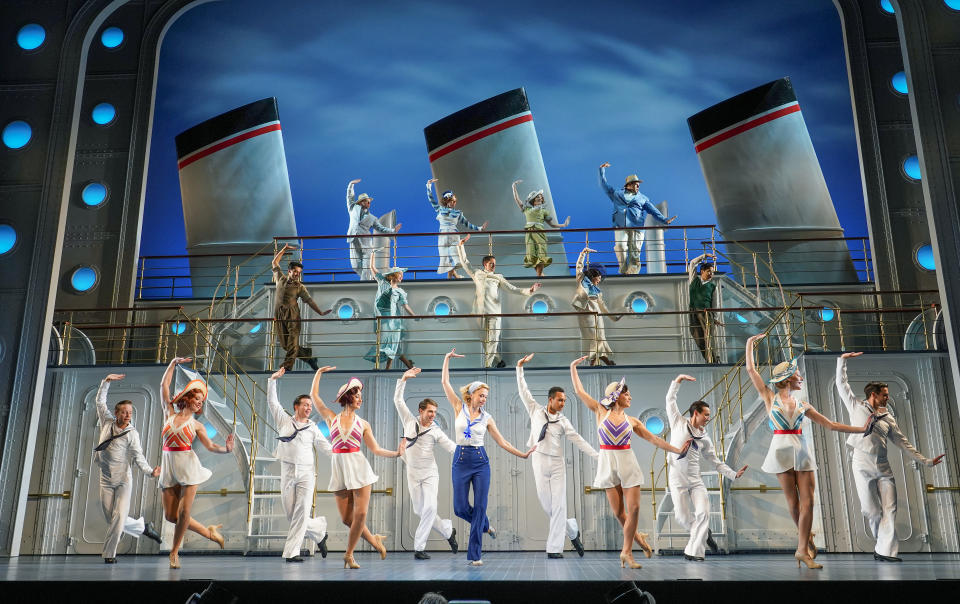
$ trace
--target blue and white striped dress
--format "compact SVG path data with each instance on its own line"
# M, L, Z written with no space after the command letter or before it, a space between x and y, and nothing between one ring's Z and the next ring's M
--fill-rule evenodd
M761 467L764 472L771 473L779 473L792 469L799 471L816 471L817 467L811 443L807 435L803 434L802 427L806 412L810 405L800 400L792 415L788 416L783 407L779 395L775 395L769 415L770 420L774 427L774 432L767 455Z

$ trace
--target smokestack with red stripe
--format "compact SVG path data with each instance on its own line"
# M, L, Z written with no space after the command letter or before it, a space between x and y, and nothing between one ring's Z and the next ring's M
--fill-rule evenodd
M235 254L229 265L235 266L271 242L274 236L297 236L296 227L276 98L266 98L229 111L188 129L175 137L188 253L193 254ZM191 257L191 278L194 297L209 296L226 273L227 258ZM270 257L249 263L241 267L240 283L270 264Z
M717 218L718 226L727 241L775 240L768 246L767 242L744 243L745 247L759 253L761 261L770 258L781 283L856 282L857 276L845 241L785 241L790 239L841 238L843 233L790 80L783 78L735 96L688 118L688 124ZM726 253L752 270L753 262L749 253L737 254L737 246L727 245Z
M542 189L546 208L558 223L530 107L524 89L520 88L498 95L458 111L426 127L424 132L433 176L438 179L437 191L453 190L457 197L457 205L475 225L489 220L488 230L522 230L526 219L514 203L511 186L514 180L523 179L518 189L523 199L530 191ZM524 235L495 235L493 252L497 257L497 271L510 276L529 276L533 270L523 267ZM548 231L548 253L554 260L545 270L545 275L569 275L561 234L557 231ZM468 255L472 264L479 266L480 257L488 253L488 238L476 233L468 245Z

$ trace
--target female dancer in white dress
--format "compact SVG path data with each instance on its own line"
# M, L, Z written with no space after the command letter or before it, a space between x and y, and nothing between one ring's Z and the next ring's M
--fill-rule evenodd
M637 532L643 473L630 445L631 433L635 433L655 446L669 452L683 454L690 446L689 440L680 448L675 447L665 440L650 433L639 419L625 415L625 410L631 406L631 396L624 379L609 384L605 390L605 395L599 402L586 392L578 375L577 366L589 357L585 356L574 360L570 366L571 378L576 396L596 415L600 445L598 469L594 487L605 489L612 511L623 527L623 544L620 556L621 567L638 569L642 566L633 560L632 545L635 540L650 558L653 551L646 541L646 534Z
M340 387L335 400L340 403L342 410L338 415L325 405L319 395L319 382L323 373L336 368L331 366L318 368L313 380L311 396L317 411L328 425L333 453L331 460L332 471L328 489L335 492L337 507L343 523L349 527L347 550L344 555L344 568L361 568L352 556L361 536L378 551L383 560L386 556L386 548L383 542L384 535L372 535L365 523L371 492L371 485L379 479L360 449L361 440L376 455L384 457L399 457L405 449L405 441L401 436L399 448L395 451L380 448L374 436L370 424L355 414L362 404L362 383L356 378L352 378Z
M791 393L800 389L803 379L798 372L796 359L780 363L773 368L771 378L766 384L755 367L754 352L755 343L766 336L762 333L749 337L746 343L746 369L751 381L763 400L769 417L774 426L774 434L766 457L761 467L763 471L776 474L788 504L789 511L798 530L798 544L795 556L799 566L801 562L811 569L820 569L823 565L813 562L816 552L811 531L815 481L814 472L817 468L813 452L801 431L804 417L822 426L835 431L851 433L865 432L867 426L857 427L833 422L815 410L808 402L796 400ZM768 387L767 383L773 385L776 391Z
M198 486L209 478L212 473L201 465L198 457L192 449L192 442L196 438L210 451L217 453L230 453L234 446L234 434L227 435L225 446L216 445L209 439L205 426L193 417L202 413L203 404L207 397L207 386L202 380L192 380L175 396L171 398L170 389L176 365L189 362L191 358L174 358L168 366L162 378L161 387L162 406L165 419L162 430L163 444L160 479L162 490L162 501L166 520L175 524L174 536L169 556L170 568L180 568L178 553L185 534L188 529L224 547L224 537L218 532L222 524L204 526L191 517L191 510Z
M610 358L613 352L605 338L605 317L600 315L610 313L603 300L603 293L599 286L603 276L600 268L593 266L585 267L585 260L588 253L596 251L586 247L581 251L576 264L576 289L572 304L574 310L596 314L581 314L577 316L583 342L582 347L588 351L588 357L591 365L597 365L599 360L608 365L616 365ZM619 321L622 315L613 315L609 317L614 321Z
M490 483L490 463L484 445L484 437L487 432L501 448L518 457L525 459L535 450L535 446L524 452L515 448L501 435L492 416L483 409L490 390L487 384L477 381L462 387L458 393L450 384L449 365L450 357L463 358L463 355L455 354L455 348L446 354L443 362L441 378L444 391L455 412L455 449L452 467L452 482L454 502L454 514L471 524L468 546L468 562L476 567L482 565L482 536L485 532L492 538L496 538L496 532L489 522L486 512ZM469 497L471 489L473 493L472 505Z

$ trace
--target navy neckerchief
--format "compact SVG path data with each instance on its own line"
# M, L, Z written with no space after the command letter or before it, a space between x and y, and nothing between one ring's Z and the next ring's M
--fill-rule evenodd
M549 425L554 423L558 423L561 419L553 420L549 420L549 416L545 408L544 411L546 422L542 427L537 443L538 443L545 439L545 438Z
M407 441L407 447L413 446L421 435L425 434L431 430L432 426L422 431L420 430L421 426L419 421L415 421L415 427L416 433L413 438L408 437L404 437Z
M123 436L131 431L133 427L130 427L119 434L111 436L96 446L94 450L95 452L99 452L105 450L109 445L112 441Z

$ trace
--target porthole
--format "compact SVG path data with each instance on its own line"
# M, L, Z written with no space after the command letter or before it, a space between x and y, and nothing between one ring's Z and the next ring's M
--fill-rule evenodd
M537 315L546 315L556 311L556 305L552 299L548 295L541 293L537 293L527 298L524 305L524 312ZM538 319L546 319L546 316L542 316Z
M337 301L333 306L336 317L342 320L348 320L358 318L360 314L360 306L358 302L351 298L344 298Z
M71 271L69 281L70 285L76 293L86 293L95 288L98 283L99 277L98 273L95 268L88 266L78 266Z
M910 155L903 160L901 167L904 175L911 181L921 181L922 175L918 157L915 155Z
M5 125L2 133L2 139L5 146L10 149L21 149L29 143L32 137L32 129L26 121L20 120L16 120L10 122Z
M262 330L263 324L259 322L254 325L248 330L248 334L254 335L258 333Z
M106 202L108 194L107 186L99 182L90 182L81 189L81 199L84 205L90 208L95 208L101 206Z
M183 335L186 331L187 326L186 322L182 321L177 321L170 324L170 329L172 334L178 336Z
M111 104L107 102L101 102L94 106L91 112L91 118L95 124L105 126L113 123L116 118L117 114L116 108Z
M453 301L448 296L436 296L428 305L426 314L441 317L447 317L456 313L457 308Z
M643 314L649 312L653 307L653 299L649 294L640 291L636 291L627 296L625 305L629 310L635 314Z
M667 419L662 409L652 408L641 413L638 418L643 424L653 435L658 436L664 433L668 426Z
M117 49L123 42L124 38L124 34L123 30L114 26L112 26L105 29L101 34L101 42L104 47L110 49Z
M0 256L4 255L12 251L16 245L18 238L16 230L11 225L0 223Z
M16 40L19 47L24 50L31 51L38 49L44 43L46 36L45 28L38 24L32 23L22 26L17 34Z
M895 92L901 95L908 95L908 86L906 76L904 71L900 71L892 76L890 83Z
M921 268L927 271L934 271L936 268L936 264L931 244L926 244L918 247L915 251L915 260Z
M880 0L879 4L882 11L886 14L891 15L895 13L895 10L892 4L891 0Z

